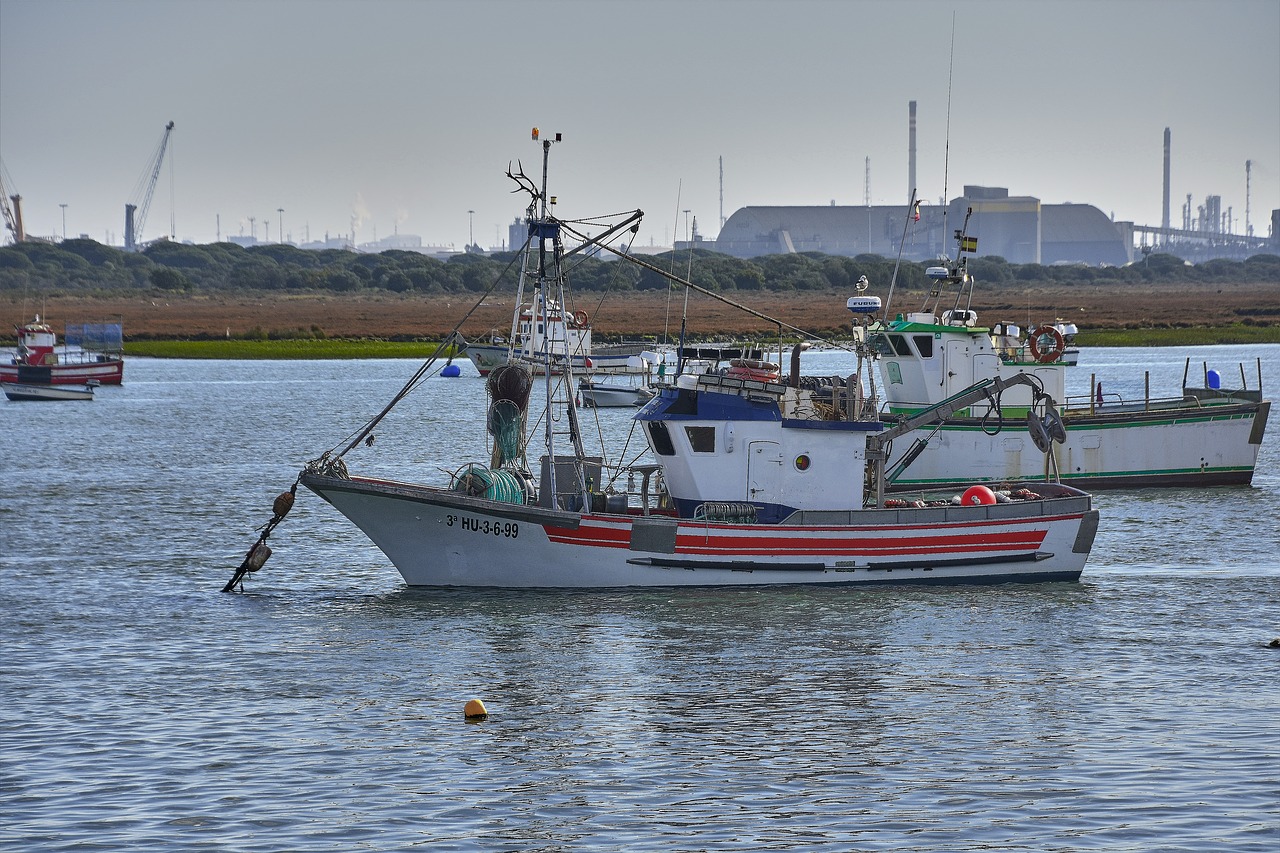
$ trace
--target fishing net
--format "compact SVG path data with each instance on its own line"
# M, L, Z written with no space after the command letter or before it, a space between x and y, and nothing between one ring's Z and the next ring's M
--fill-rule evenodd
M495 438L491 465L496 469L518 458L522 446L524 419L532 386L532 371L525 365L513 362L498 366L491 371L487 379L487 391L491 400L487 421L488 432Z
M508 462L515 460L519 457L523 432L523 414L516 404L508 400L497 400L491 404L488 415L488 431L494 440L493 465L497 468Z
M532 372L526 365L515 363L507 363L494 368L489 374L487 381L487 388L490 398L495 401L508 401L514 404L521 414L526 410L532 386Z

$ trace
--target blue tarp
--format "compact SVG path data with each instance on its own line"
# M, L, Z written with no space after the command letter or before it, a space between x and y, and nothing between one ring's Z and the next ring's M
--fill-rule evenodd
M67 324L64 341L67 346L78 347L86 351L109 352L123 352L122 323L94 323L92 324Z

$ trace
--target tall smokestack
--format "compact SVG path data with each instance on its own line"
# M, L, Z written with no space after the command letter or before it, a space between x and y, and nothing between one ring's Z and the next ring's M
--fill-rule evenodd
M725 223L723 198L724 188L723 155L720 155L719 160L719 225L722 230Z
M909 169L908 204L912 203L910 198L917 188L916 181L916 101L912 100L909 104Z
M1245 222L1245 236L1250 237L1254 236L1250 218L1251 188L1251 160L1246 160L1245 166L1246 174L1246 199Z
M1163 187L1162 226L1163 237L1168 240L1170 228L1170 160L1171 138L1170 128L1166 127L1164 131Z

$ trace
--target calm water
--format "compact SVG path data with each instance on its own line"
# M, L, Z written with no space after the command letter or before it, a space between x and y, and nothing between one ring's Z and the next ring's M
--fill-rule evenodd
M415 369L414 362L195 362L131 359L123 388L101 388L94 403L0 403L0 426L8 437L0 471L0 849L9 850L781 850L1232 850L1280 850L1280 651L1265 647L1280 631L1280 412L1273 418L1253 488L1101 493L1102 529L1082 583L1031 587L867 590L796 589L555 593L409 591L380 553L309 491L270 540L276 555L239 596L219 592L302 463L337 443L379 408ZM397 455L434 482L458 459L484 457L482 382L466 378L428 381L350 461L354 471L392 473ZM1260 356L1272 396L1280 375L1280 346L1087 351L1073 379L1082 394L1095 371L1111 390L1141 389L1145 369L1157 394L1177 392L1186 356L1232 377ZM488 721L465 724L461 707L473 696L486 701ZM602 411L620 450L628 430L624 413Z

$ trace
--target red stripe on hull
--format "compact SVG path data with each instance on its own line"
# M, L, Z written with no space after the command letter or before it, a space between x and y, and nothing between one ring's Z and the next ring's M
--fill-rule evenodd
M815 533L831 533L842 529L829 527L779 527L757 528L745 533L714 528L708 531L678 531L676 538L676 553L710 555L772 556L783 552L789 556L850 556L854 555L899 556L914 554L938 555L951 553L1023 551L1038 549L1047 535L1047 524L1061 520L1075 520L1079 515L1036 519L1039 526L1033 529L992 532L993 525L1027 525L1027 520L955 523L955 532L912 537L864 535L873 528L864 526L845 529L846 536L811 536ZM549 526L543 527L549 540L555 543L596 547L626 548L630 546L631 525L625 522L594 524L589 516L577 530ZM909 534L914 530L936 530L924 525L902 525L891 528L894 534ZM963 528L981 527L967 532Z

